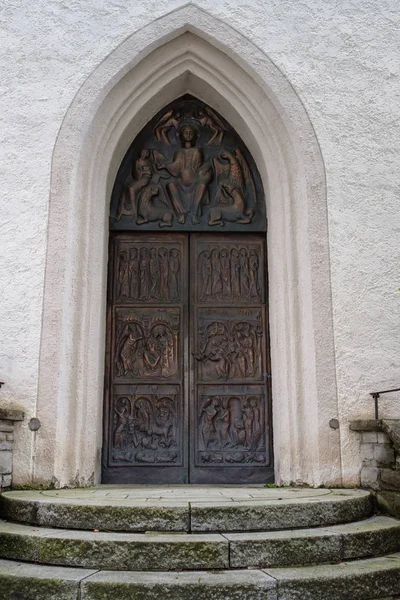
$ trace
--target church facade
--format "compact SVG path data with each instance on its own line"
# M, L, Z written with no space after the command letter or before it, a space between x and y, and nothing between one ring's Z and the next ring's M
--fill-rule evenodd
M1 348L1 406L22 410L25 417L14 426L13 485L65 487L111 483L268 483L347 487L360 484L360 437L349 429L351 420L375 416L371 392L399 387L400 372L398 236L399 68L395 34L399 16L394 3L340 1L335 6L313 0L295 3L226 0L222 3L141 0L128 7L112 0L103 5L38 2L20 9L6 6L4 23L9 43L4 68L1 118L3 157L1 305L3 341ZM399 397L380 402L383 416L398 416Z

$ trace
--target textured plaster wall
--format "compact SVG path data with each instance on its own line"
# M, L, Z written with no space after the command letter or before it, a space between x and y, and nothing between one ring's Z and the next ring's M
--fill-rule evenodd
M267 53L293 85L305 106L318 137L325 163L327 180L333 308L344 484L356 484L360 466L358 437L347 430L350 419L371 415L369 392L377 388L397 387L400 382L400 315L399 230L400 82L399 13L397 0L283 1L199 0L196 4L210 14L227 22ZM107 0L102 2L37 0L34 4L25 0L4 2L0 10L1 28L0 131L2 198L0 273L0 378L7 383L0 393L1 402L16 404L24 409L28 419L36 413L39 354L46 245L46 233L52 152L64 115L81 85L104 59L133 32L185 3L172 0L139 0L131 3ZM16 482L27 483L32 464L33 435L24 424L17 430ZM387 402L382 403L387 416L397 416Z

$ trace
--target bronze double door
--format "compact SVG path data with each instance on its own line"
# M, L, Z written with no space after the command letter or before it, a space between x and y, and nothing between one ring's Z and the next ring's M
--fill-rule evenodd
M270 422L268 335L266 296L265 234L147 233L112 233L108 289L108 309L103 459L103 483L210 483L231 484L267 482L273 479Z

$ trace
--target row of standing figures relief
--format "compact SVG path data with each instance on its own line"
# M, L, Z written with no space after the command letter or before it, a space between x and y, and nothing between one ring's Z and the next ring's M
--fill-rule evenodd
M236 299L247 300L252 299L261 300L261 294L259 282L260 255L256 249L234 248L230 250L225 248L219 250L215 248L210 251L204 251L199 255L198 262L202 280L201 295L201 300L226 298L225 299Z
M139 248L134 247L126 251L120 251L118 255L118 273L117 280L118 284L117 297L121 300L129 300L180 301L180 286L179 275L181 263L180 251L174 248L169 250L165 248L149 248L145 247Z
M132 170L132 180L126 184L120 198L115 218L118 222L123 216L129 216L139 225L156 222L162 227L171 227L175 218L179 224L184 224L189 213L194 225L199 224L202 216L202 207L210 204L214 205L208 210L208 225L223 225L227 222L247 224L251 222L255 213L254 209L247 207L246 194L246 184L250 186L255 201L255 190L251 172L243 155L239 149L231 151L224 149L208 163L205 159L203 149L196 146L199 134L198 126L189 121L181 125L177 124L181 145L175 152L171 161L156 149L142 149ZM216 189L214 197L210 198L210 183L216 178ZM167 179L165 188L159 183L160 179Z
M243 401L238 397L224 397L212 396L205 400L200 411L201 433L201 447L205 450L211 449L218 450L240 448L255 451L263 442L263 422L261 402L257 396L250 396Z

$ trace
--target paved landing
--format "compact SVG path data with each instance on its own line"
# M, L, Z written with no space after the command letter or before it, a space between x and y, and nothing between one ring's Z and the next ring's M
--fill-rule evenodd
M75 500L83 500L87 502L94 502L103 501L120 503L121 501L128 503L144 502L153 503L175 502L180 504L187 502L201 502L213 504L214 502L235 503L233 502L292 500L320 498L341 492L348 494L353 491L345 490L313 489L293 488L267 488L263 486L204 486L192 485L170 486L150 486L146 485L134 486L104 486L87 489L74 489L50 490L39 492L30 492L37 497L41 497ZM29 492L13 492L13 494L20 494L26 497Z

